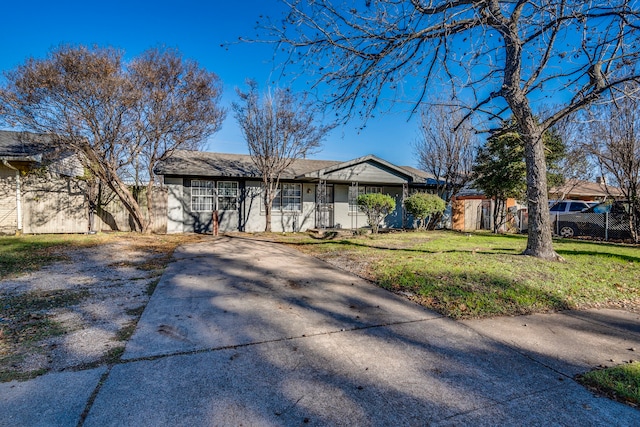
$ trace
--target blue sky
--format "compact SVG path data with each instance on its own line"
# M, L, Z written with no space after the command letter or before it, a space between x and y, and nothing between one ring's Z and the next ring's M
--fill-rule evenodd
M151 47L163 45L178 48L186 58L194 59L202 66L218 74L224 83L224 103L227 107L236 99L235 88L244 88L245 78L254 78L263 88L274 83L282 87L288 86L288 82L280 78L272 59L272 47L264 44L233 43L226 50L220 44L236 41L239 36L255 35L254 26L261 14L277 15L281 6L277 0L212 1L126 1L118 0L106 2L76 1L61 1L56 2L46 1L9 2L2 7L4 17L0 32L0 70L10 70L30 57L43 58L51 48L63 44L78 44L111 46L123 49L128 57L132 57ZM396 164L415 166L416 161L411 146L418 134L416 117L411 118L406 110L394 113L380 114L368 122L364 131L357 131L362 124L356 120L334 130L325 141L322 151L311 157L319 159L347 160L369 154L374 154ZM210 139L207 150L234 153L246 153L246 145L231 113L229 113L221 131ZM304 79L295 84L297 89L304 84Z

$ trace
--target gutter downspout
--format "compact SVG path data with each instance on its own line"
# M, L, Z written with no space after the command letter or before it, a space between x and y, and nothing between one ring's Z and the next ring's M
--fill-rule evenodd
M9 163L8 161L3 159L2 162L7 168L14 170L16 174L16 199L17 221L17 229L16 234L18 235L22 233L22 227L23 229L22 220L21 192L21 186L20 171Z

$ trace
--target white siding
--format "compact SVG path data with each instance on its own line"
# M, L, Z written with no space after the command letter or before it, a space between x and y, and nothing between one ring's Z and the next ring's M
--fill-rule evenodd
M302 184L302 211L291 212L276 210L272 210L271 225L273 232L283 232L304 231L315 226L315 184ZM266 216L262 204L262 187L260 181L247 181L245 189L244 213L243 217L244 224L244 231L249 232L257 232L264 231L265 227Z
M245 185L244 198L242 205L241 212L243 213L242 224L242 230L248 232L255 232L264 231L265 227L265 218L264 213L261 213L262 200L261 181L247 181Z

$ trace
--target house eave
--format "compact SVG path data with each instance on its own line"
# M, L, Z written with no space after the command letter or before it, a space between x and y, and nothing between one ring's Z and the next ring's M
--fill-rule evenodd
M0 155L0 161L14 162L35 163L42 163L42 154L37 154L35 155L21 155L17 156L11 155Z

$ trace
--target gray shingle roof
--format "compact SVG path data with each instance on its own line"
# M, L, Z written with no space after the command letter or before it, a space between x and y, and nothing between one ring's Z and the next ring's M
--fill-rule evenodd
M217 153L183 150L176 150L170 158L157 164L154 171L157 175L201 177L224 177L247 178L258 178L262 176L249 155ZM373 160L387 164L389 163L372 155L368 155L361 158L346 162L323 160L297 159L283 175L282 179L292 179L304 177L313 178L315 172L322 172L326 169L330 169L362 160ZM388 164L399 171L401 170L411 177L414 184L434 184L432 175L412 167L404 166L397 166Z
M405 170L416 178L415 181L424 183L428 181L429 180L435 180L435 176L431 174L422 170L409 166L401 166L399 167Z
M46 142L44 137L31 133L0 130L0 160L40 162L42 159L42 154L49 151L50 147Z
M157 175L167 175L221 177L239 177L260 178L261 174L254 164L249 155L204 152L183 150L176 150L170 158L158 164L154 170ZM290 168L283 174L282 179L292 179L301 175L340 163L335 161L299 159L294 161Z

